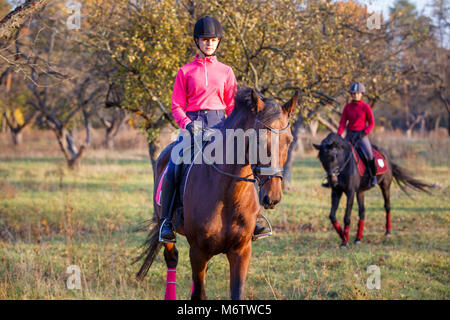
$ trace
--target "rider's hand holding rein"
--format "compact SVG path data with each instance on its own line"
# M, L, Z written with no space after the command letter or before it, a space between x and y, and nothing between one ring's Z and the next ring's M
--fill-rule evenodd
M200 134L203 130L203 128L195 123L196 122L190 121L191 122L187 123L186 127L185 127L187 131L191 134L192 137L194 137Z

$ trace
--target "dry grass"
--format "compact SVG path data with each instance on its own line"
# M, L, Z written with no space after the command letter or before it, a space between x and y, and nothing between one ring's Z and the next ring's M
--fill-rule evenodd
M165 264L161 253L143 282L134 280L139 266L130 264L147 234L135 230L139 223L152 217L152 174L145 140L138 132L122 132L114 152L101 149L101 134L96 132L93 145L79 171L68 171L50 132L28 132L24 137L24 145L13 150L7 136L0 134L0 299L160 299L164 296ZM350 245L346 250L338 250L339 241L328 220L330 198L329 191L319 187L323 173L313 152L308 150L306 155L297 159L293 172L293 188L274 211L266 212L275 229L275 236L254 243L251 264L246 289L246 298L254 299L449 299L448 227L450 218L449 191L449 139L406 139L386 133L380 140L380 144L388 148L396 160L412 169L418 177L442 186L431 196L416 193L414 198L405 197L397 187L393 187L392 214L393 237L384 238L384 213L382 199L379 190L369 191L366 197L367 214L364 243L359 246ZM217 256L211 260L207 277L207 293L210 299L228 299L228 264L225 256ZM180 237L177 245L180 253L177 278L179 298L188 299L191 283L187 241ZM66 269L71 265L77 265L81 268L82 290L68 290ZM381 290L369 290L366 285L368 265L380 266L382 285ZM356 231L356 207L353 211L351 242ZM343 218L343 203L338 218Z

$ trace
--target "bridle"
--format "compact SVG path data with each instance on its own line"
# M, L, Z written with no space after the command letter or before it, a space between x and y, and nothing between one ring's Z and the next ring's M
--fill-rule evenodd
M352 157L352 152L350 152L347 158L344 163L345 164L335 166L335 167L327 172L327 175L330 177L335 177L337 178L342 172L345 168L348 163Z
M259 189L268 181L275 177L283 179L283 174L284 170L283 168L279 168L268 166L262 166L252 165L252 171L255 178L258 182ZM280 129L273 128L256 118L254 127L255 131L256 122L261 124L272 133L278 134L282 133L286 131L291 127L289 122L284 128ZM258 176L260 175L266 176L262 179Z
M209 163L215 170L224 175L234 178L238 180L249 182L257 184L260 189L266 182L276 177L282 179L283 179L284 168L279 168L267 166L262 166L252 165L251 167L254 178L247 178L232 174L224 171L217 167L214 163ZM259 123L263 125L267 129L273 133L278 134L282 133L289 129L291 124L289 122L284 128L280 129L273 128L256 118L255 120L254 129L256 129L256 124ZM265 176L264 178L261 178L260 175Z

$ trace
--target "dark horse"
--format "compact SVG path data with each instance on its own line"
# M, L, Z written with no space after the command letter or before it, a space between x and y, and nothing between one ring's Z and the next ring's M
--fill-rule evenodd
M275 167L261 165L259 158L256 164L249 161L249 139L244 139L245 163L222 164L194 163L191 167L187 178L183 200L184 208L182 218L176 229L177 233L185 235L190 246L189 253L192 271L193 286L191 299L206 299L204 282L208 261L215 255L226 254L230 265L230 286L232 299L242 299L244 295L243 290L250 262L252 236L260 209L260 204L267 208L273 208L282 198L282 169L286 159L289 146L293 139L289 126L289 121L298 100L298 92L282 106L247 87L239 87L236 94L234 110L224 122L220 131L225 138L228 129L254 129L257 133L261 129L267 130L267 137L264 141L270 151L271 135L277 135L279 139L278 157L275 157L279 165ZM156 204L154 191L154 207L157 219L156 225L150 232L145 245L145 249L140 258L144 258L143 264L137 275L138 279L144 278L160 248L165 245L164 257L169 271L174 272L178 259L178 252L174 243L159 243L158 237L161 221L161 208ZM168 162L172 144L161 153L156 163L155 189L162 173ZM168 288L175 278L167 273L166 298ZM243 147L234 145L234 150L224 150L224 156L231 151L236 156L236 149ZM258 133L257 144L263 144L262 140ZM259 183L259 200L255 183ZM173 214L174 226L177 214Z
M355 195L356 194L359 210L359 221L357 234L355 240L355 244L361 243L363 235L364 219L365 215L364 198L364 192L370 188L370 179L367 170L362 177L360 176L354 156L351 144L335 133L331 133L318 145L313 144L315 148L319 150L319 158L328 176L332 190L332 200L331 211L329 217L336 231L342 239L341 247L345 247L348 244L351 213ZM402 190L407 194L407 187L417 190L427 192L428 188L434 187L411 177L411 175L404 169L392 162L387 151L374 145L373 148L383 155L387 163L388 169L384 174L377 176L377 182L380 187L384 200L384 206L386 213L386 235L391 234L390 205L390 187L394 177ZM344 230L342 230L336 219L336 212L338 208L341 197L344 192L347 197L347 205L344 218Z

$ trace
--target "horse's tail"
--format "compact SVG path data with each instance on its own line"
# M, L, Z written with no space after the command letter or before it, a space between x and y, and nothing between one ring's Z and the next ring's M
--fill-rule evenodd
M395 179L400 188L404 193L408 195L407 188L409 188L417 191L421 191L430 194L429 189L435 188L437 185L431 185L419 180L412 177L412 174L405 169L396 164L392 162L392 172Z
M136 275L137 280L141 280L147 275L148 271L161 248L162 248L162 244L159 240L159 224L156 224L150 231L144 244L143 245L144 249L142 253L132 262L135 263L143 259L145 259L140 269Z

